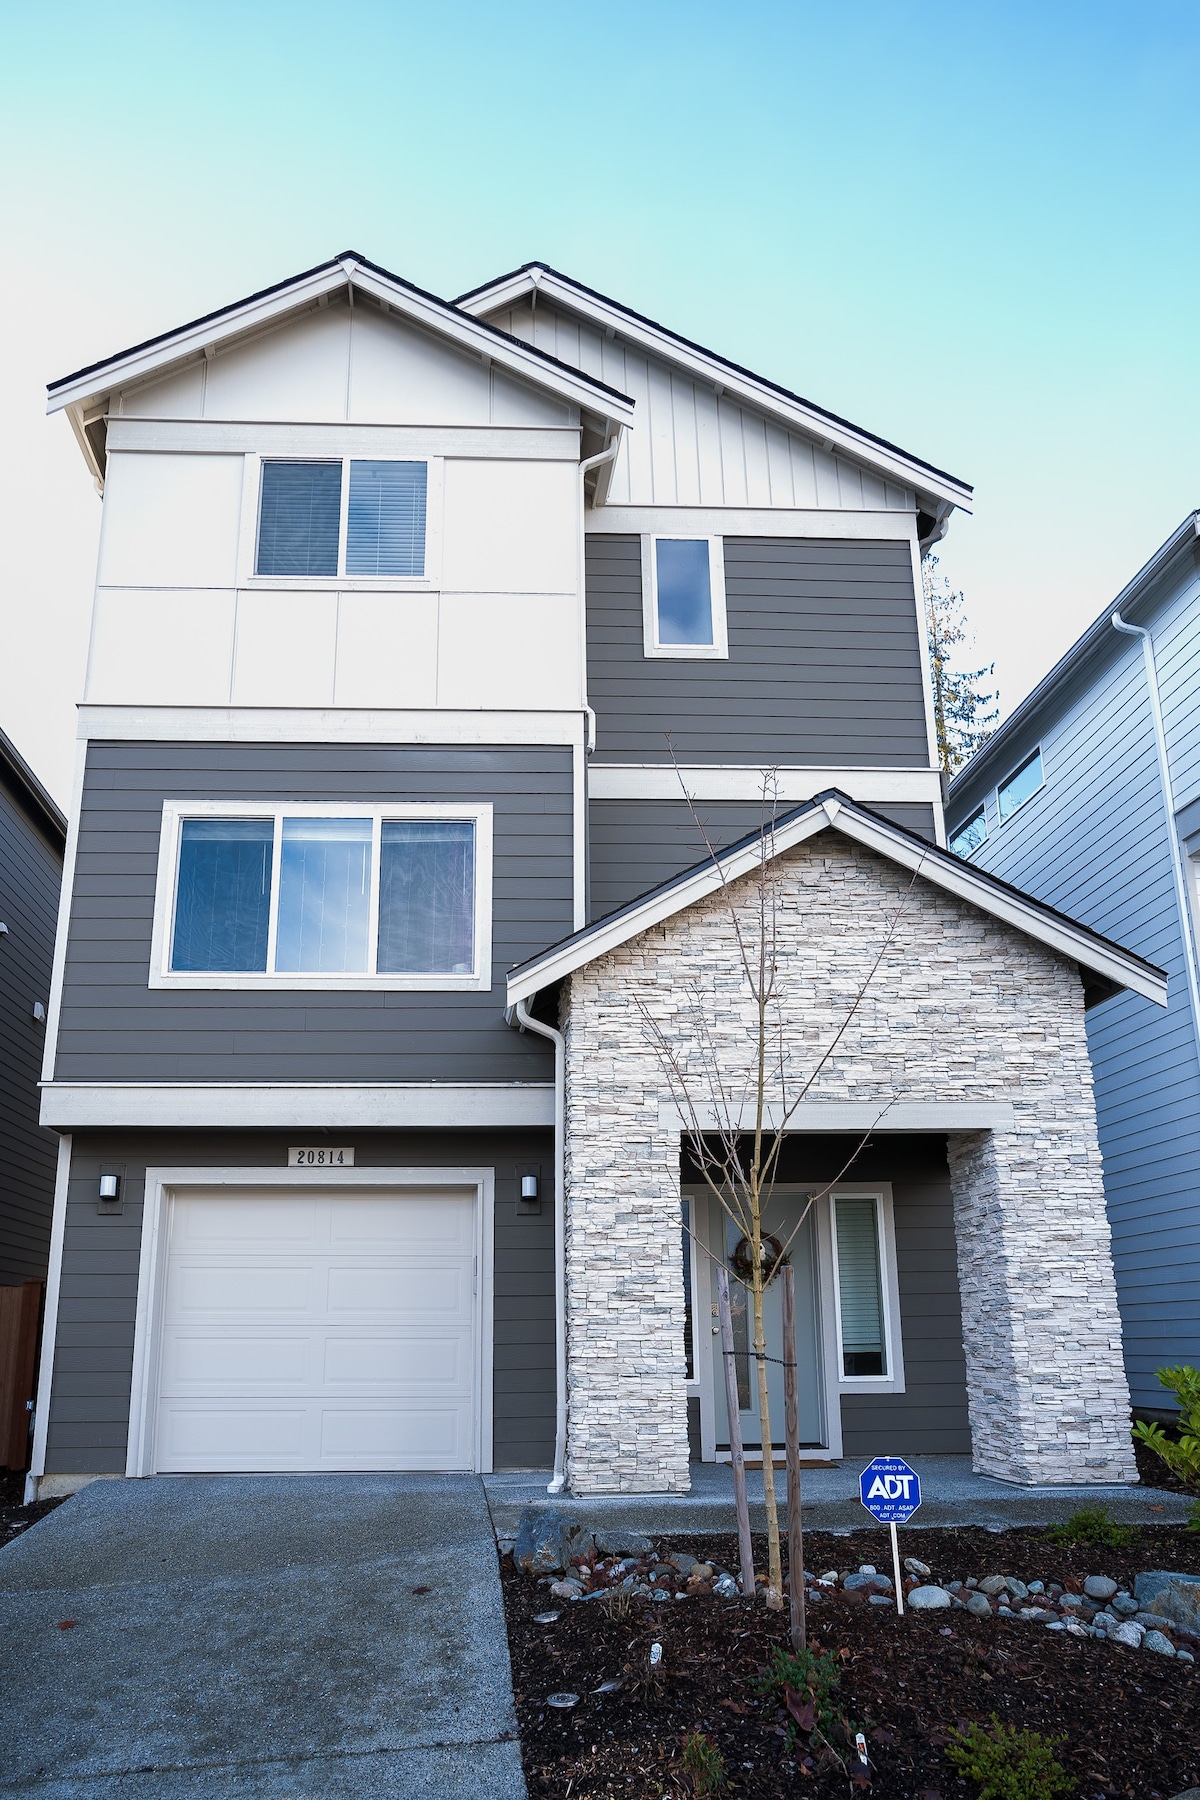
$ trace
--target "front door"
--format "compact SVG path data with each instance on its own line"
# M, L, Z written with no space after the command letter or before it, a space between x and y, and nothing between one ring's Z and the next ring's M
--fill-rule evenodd
M813 1206L796 1229L808 1203L806 1194L774 1195L764 1217L764 1229L786 1246L795 1281L799 1432L801 1448L820 1453L829 1445L822 1350L817 1207ZM730 1449L726 1389L718 1319L716 1273L721 1245L726 1267L733 1268L742 1234L714 1196L707 1197L707 1283L711 1312L711 1411L714 1449L718 1458L727 1457ZM752 1298L748 1288L731 1273L730 1284L741 1436L746 1451L762 1454L756 1364L750 1352L753 1344ZM784 1446L784 1389L782 1313L782 1280L776 1277L763 1296L771 1433L776 1457L782 1457Z

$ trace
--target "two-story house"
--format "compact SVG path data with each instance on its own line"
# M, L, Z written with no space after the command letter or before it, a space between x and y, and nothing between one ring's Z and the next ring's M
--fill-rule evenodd
M1128 1414L1084 1026L1084 1009L1122 988L1162 1001L1158 970L946 852L919 610L921 550L971 496L956 478L550 270L534 264L448 303L350 254L52 384L103 497L104 516L42 1107L63 1138L33 1488L62 1491L94 1476L162 1471L543 1467L578 1491L686 1489L689 1457L729 1454L711 1324L715 1258L738 1247L696 1181L661 1046L687 1066L721 1044L708 1095L741 1093L747 1024L735 929L764 856L778 892L781 1017L790 1080L813 1078L789 1125L772 1223L792 1241L803 1304L804 1432L812 1454L956 1450L1012 1480L1129 1480ZM764 848L764 778L780 797ZM743 1357L744 1436L758 1431Z
M1170 1410L1155 1370L1200 1361L1200 1009L1196 917L1200 894L1200 708L1196 699L1200 660L1200 512L1183 521L952 783L947 810L954 847L976 867L1002 876L1150 957L1170 975L1170 1000L1165 1012L1131 991L1089 1016L1099 1130L1129 1377L1135 1405L1145 1414Z

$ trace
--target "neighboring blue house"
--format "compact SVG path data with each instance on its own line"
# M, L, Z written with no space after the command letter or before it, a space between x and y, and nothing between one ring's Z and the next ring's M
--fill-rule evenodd
M1154 1372L1166 1365L1200 1364L1200 987L1197 982L1196 909L1200 901L1200 512L1189 516L950 785L947 819L951 846L970 861L1136 950L1170 973L1166 1011L1128 991L1088 1015L1100 1133L1129 1377L1135 1408L1162 1409L1165 1397Z

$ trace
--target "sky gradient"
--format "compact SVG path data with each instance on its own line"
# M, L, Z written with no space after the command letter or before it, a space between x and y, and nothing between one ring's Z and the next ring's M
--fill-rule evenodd
M69 795L100 506L64 418L44 418L46 381L349 248L447 296L536 256L976 484L975 516L957 515L941 552L942 571L965 589L981 662L993 661L1007 712L1200 499L1196 195L1200 168L1200 7L1174 0L1135 3L883 6L611 4L601 9L375 2L337 13L306 3L142 7L115 0L108 7L0 5L0 248L5 259L3 355L9 429L3 434L0 722L62 803Z

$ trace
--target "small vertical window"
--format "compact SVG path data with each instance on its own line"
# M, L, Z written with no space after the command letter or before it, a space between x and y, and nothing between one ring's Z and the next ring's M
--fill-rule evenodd
M274 820L211 820L189 819L182 823L171 966L178 971L265 972L270 910Z
M275 966L278 971L335 973L367 970L372 830L371 819L284 818L282 830L279 901Z
M950 849L957 856L966 858L987 839L987 832L985 810L981 806L950 840Z
M694 1329L691 1229L692 1205L690 1197L684 1196L682 1200L682 1270L685 1314L684 1337L686 1380L695 1380Z
M1006 820L1044 785L1044 779L1040 747L1000 784L997 791L997 801L1001 823Z
M834 1204L839 1311L843 1373L847 1378L887 1375L878 1207L874 1197L836 1197Z
M720 539L656 536L643 538L643 584L644 648L647 656L690 658L722 658L728 655L722 546Z
M373 461L351 461L346 556L346 574L416 577L424 575L427 473L425 462Z
M475 857L475 827L470 821L384 820L381 834L378 969L385 972L466 974L474 969Z
M342 480L341 461L315 462L265 461L263 467L256 572L261 575L290 576L332 576L337 574Z

